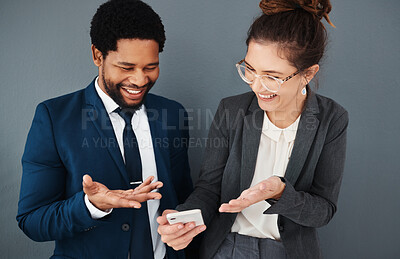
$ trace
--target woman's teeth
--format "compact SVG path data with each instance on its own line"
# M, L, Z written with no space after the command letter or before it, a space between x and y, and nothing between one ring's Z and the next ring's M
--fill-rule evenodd
M265 95L259 94L260 97L265 99L269 99L274 97L278 95L277 94Z

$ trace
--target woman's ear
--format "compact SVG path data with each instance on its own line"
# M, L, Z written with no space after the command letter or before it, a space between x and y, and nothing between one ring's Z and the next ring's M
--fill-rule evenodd
M99 67L102 65L103 61L103 56L100 50L98 50L92 43L91 48L93 61L96 66Z
M305 74L304 76L307 82L307 84L312 80L319 70L319 65L317 64L315 64L313 65L307 69L306 68Z

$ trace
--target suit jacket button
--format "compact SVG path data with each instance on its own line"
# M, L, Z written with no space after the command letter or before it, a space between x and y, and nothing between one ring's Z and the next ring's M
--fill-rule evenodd
M281 224L279 227L279 231L282 232L284 231L284 228Z
M124 225L123 223L121 227L124 232L125 232L129 231L130 227L129 224L125 223Z

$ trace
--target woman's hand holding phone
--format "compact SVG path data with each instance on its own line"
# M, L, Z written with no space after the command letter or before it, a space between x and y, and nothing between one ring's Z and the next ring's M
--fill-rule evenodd
M169 246L176 250L180 250L185 248L189 245L193 238L206 229L206 227L203 223L203 225L196 226L195 222L181 223L181 222L174 224L170 224L167 219L167 214L176 213L179 211L173 210L165 210L161 216L157 218L157 222L159 223L158 232L161 236L161 240ZM179 215L178 213L174 215Z

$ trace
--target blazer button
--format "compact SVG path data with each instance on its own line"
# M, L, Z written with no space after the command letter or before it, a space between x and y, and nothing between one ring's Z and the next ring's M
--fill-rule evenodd
M284 228L281 224L279 227L279 231L282 232L284 231Z
M121 227L124 232L125 232L129 231L130 227L129 224L125 223L124 225L123 223Z

